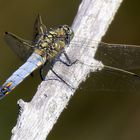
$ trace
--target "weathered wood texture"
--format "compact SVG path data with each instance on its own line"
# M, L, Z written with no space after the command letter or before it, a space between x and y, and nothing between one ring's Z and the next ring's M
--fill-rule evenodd
M122 1L123 0L83 0L80 6L77 14L73 23L72 27L75 33L75 37L73 40L73 42L67 50L66 49L67 53L72 60L80 60L75 64L69 67L59 62L55 63L53 68L58 75L62 77L70 86L67 85L58 78L50 71L49 71L46 78L59 79L57 80L48 80L41 83L38 88L37 92L31 101L27 103L21 100L18 101L21 108L19 117L18 118L16 126L13 128L11 140L45 140L47 136L56 122L59 116L68 103L70 98L78 87L81 82L85 80L88 75L91 71L95 71L100 68L102 68L102 64L93 58L95 54L97 46L97 42L101 40L101 38L105 33L110 24L113 19L116 12ZM86 47L88 48L82 47L89 44L95 47L94 48ZM81 42L83 45L78 44L76 45L77 40ZM98 41L95 43L90 41L91 39ZM62 54L61 58L65 60ZM82 38L78 38L78 36L82 36Z

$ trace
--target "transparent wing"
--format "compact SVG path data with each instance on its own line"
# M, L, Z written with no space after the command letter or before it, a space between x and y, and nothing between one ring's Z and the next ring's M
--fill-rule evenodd
M114 44L100 43L96 53L95 58L101 61L106 65L107 65L119 68L130 70L136 69L140 69L140 46L132 45L118 44Z
M33 51L33 49L31 45L31 42L24 40L17 36L9 32L5 32L4 38L9 47L11 48L20 59L25 61L31 54Z
M103 70L96 72L92 74L94 76L90 76L89 80L87 81L88 87L88 89L90 89L94 91L101 92L107 92L112 93L116 92L114 93L122 92L127 94L130 93L134 93L134 92L139 94L140 88L140 79L119 71L109 70L103 69ZM92 87L89 87L90 86Z
M42 23L42 20L40 15L38 13L38 15L35 21L33 31L33 43L37 43L36 42L38 39L39 35L45 34L47 30L46 26Z
M98 47L95 57L95 59L96 59L103 62L103 64L111 66L128 70L136 69L140 69L140 46L135 45L117 44L112 44L101 42L96 41L88 39L82 37L82 39L78 37L75 38L77 39L75 39L71 42L72 46L77 47L83 47L88 49L89 48L94 48L97 43L99 44Z

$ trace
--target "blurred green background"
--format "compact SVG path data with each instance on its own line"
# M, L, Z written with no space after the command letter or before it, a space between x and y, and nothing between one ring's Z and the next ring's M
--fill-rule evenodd
M50 134L47 140L120 140L139 140L140 138L140 80L127 75L121 75L117 73L103 71L95 74L91 74L90 78L86 82L82 84L80 88L72 99L67 107L60 117ZM66 24L71 25L77 10L80 0L32 0L28 1L26 0L22 1L16 0L0 0L0 80L1 85L22 63L7 46L3 39L3 34L6 30L12 32L26 39L32 39L33 24L37 14L40 13L46 26L49 27L61 24ZM106 42L132 44L140 44L140 0L124 0L124 1L119 10L106 35L103 40ZM29 77L8 96L0 101L0 140L9 140L11 135L11 129L15 126L18 113L18 109L17 100L22 99L26 101L30 101L41 81L37 70L34 77ZM135 70L136 73L140 74L140 70Z

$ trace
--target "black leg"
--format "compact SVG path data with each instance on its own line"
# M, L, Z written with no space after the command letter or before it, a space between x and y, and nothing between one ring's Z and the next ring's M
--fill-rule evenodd
M52 78L54 79L46 79L49 80L57 80L61 82L61 81L67 85L69 87L74 90L74 88L64 80L62 80L64 79L60 77L53 69L54 68L52 68L54 63L52 63L50 71L51 70L54 74L54 76L55 74L58 79L59 77L59 80L57 79ZM45 81L45 78L43 74L44 67L46 66L46 62L40 69L40 77L42 81Z
M64 52L65 57L67 60L70 65L72 63L68 56L66 52L64 50L63 54Z
M71 66L76 63L78 60L76 60L72 62L65 51L65 50L62 52L64 54L65 58L66 58L67 62L64 61L59 58L58 59L55 59L55 61L59 61L66 65L66 66ZM69 62L67 63L67 62Z
M32 77L34 77L34 73L33 72L29 75Z
M43 74L44 67L45 67L48 61L46 61L43 66L41 66L39 73L40 71L40 77L43 82L45 79L44 75Z
M66 58L69 63L68 67L69 66L70 66L76 63L78 60L76 60L72 62L69 58L66 52L64 50L64 54Z
M72 63L65 51L61 52L64 53L64 57L65 56L67 61L69 61L67 62L69 63L65 62L59 58L54 60L53 62L52 60L51 69L50 69L54 74L54 76L55 74L58 79L53 78L49 79L45 79L44 75L43 77L43 73L44 67L45 67L47 62L40 68L40 76L42 81L49 80L56 80L64 83L73 90L76 88L74 88L64 80L62 79L64 78L62 78L54 71L52 67L53 67L53 66L56 61L60 61L61 62L67 66L71 66L77 62L79 60L76 60L73 62Z
M39 73L40 71L40 77L43 82L45 79L45 77L43 75L43 69L44 67L43 66L41 67Z
M51 67L51 70L54 74L55 75L64 83L73 90L74 90L74 88L64 80L63 81L63 77L62 79ZM55 80L56 80L56 79L55 78Z

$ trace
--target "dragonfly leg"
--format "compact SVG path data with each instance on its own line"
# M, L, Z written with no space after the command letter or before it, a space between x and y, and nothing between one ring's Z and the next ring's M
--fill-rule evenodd
M33 72L29 75L32 77L34 77L34 73Z
M61 77L54 71L52 67L51 66L51 70L54 74L55 75L64 83L73 90L75 89Z
M54 59L56 60L52 61L52 63L50 67L50 69L58 79L53 78L55 79L51 78L52 79L45 79L45 77L43 73L44 67L46 66L47 62L40 68L40 77L42 81L51 80L55 80L62 81L64 83L73 90L75 89L68 83L60 76L53 70L53 66L56 61L59 61L68 66L71 66L77 62L77 60L73 62L71 62L71 61L65 51L64 54L68 62L69 63L62 61L64 60L58 59Z
M46 61L45 64L42 66L41 67L39 71L41 80L44 81L45 81L45 76L43 75L43 71L47 63Z
M39 71L41 80L44 81L45 79L43 75L43 68L45 67L42 66Z
M76 60L72 62L65 51L61 52L63 53L67 61L68 62L66 62L59 58L54 61L59 61L66 65L67 66L71 66L77 62L79 60Z
M65 51L64 50L64 54L69 64L66 66L70 66L74 64L78 61L76 58L76 60L72 62Z

